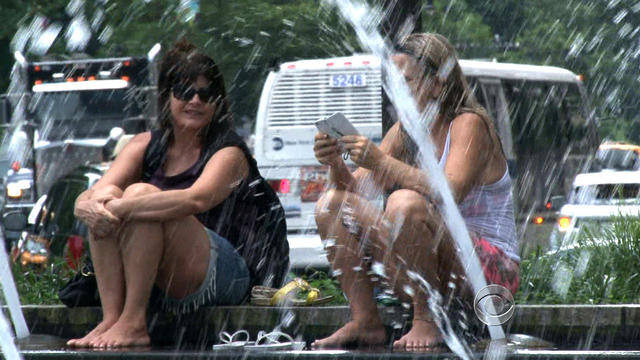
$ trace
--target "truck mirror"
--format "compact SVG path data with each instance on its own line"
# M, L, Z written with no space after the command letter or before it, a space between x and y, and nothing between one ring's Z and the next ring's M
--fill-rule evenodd
M102 150L103 161L107 161L111 159L114 149L119 140L124 136L125 132L122 128L118 127L113 127L109 133L109 137Z
M4 229L11 231L21 231L25 229L27 225L27 218L25 214L18 210L12 211L4 214L3 219Z
M5 94L0 97L0 125L4 124L8 124L10 121L9 101L8 100Z

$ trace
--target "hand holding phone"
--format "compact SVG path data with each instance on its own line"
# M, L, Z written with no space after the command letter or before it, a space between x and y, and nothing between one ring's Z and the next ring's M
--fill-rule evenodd
M339 139L343 136L350 135L359 135L359 133L355 127L351 123L341 112L337 112L324 119L321 119L315 122L316 127L322 132L327 134L331 137L335 139Z

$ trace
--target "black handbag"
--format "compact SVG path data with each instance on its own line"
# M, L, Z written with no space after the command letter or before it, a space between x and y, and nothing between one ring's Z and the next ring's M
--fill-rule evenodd
M68 307L100 306L100 300L92 262L88 259L86 259L85 263L81 269L58 291L58 296L61 302Z

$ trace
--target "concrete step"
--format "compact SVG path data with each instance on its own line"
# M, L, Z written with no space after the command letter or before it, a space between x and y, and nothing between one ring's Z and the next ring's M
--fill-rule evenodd
M218 334L222 329L230 332L246 328L254 338L259 330L271 330L279 326L284 331L307 341L329 335L350 319L350 312L347 306L286 307L231 306L227 307L206 307L189 316L181 317L163 313L150 315L149 327L153 342L161 346L184 347L198 350L205 349L218 342ZM508 334L527 334L552 342L559 348L565 350L613 350L617 349L640 350L640 305L517 305L513 317L503 327ZM72 309L61 306L42 306L24 305L22 309L32 333L53 335L63 338L79 337L95 326L101 319L100 308L89 307ZM379 307L383 321L392 336L398 337L410 324L409 315L401 307ZM485 328L484 336L489 337Z
M205 359L228 360L286 360L290 359L303 360L401 360L434 359L444 360L459 359L455 355L449 352L437 353L416 353L381 351L344 351L340 350L322 351L285 351L253 353L239 352L188 351L178 351L166 349L156 349L150 350L131 349L127 350L77 351L60 350L56 351L22 351L21 354L25 360L36 360L45 359L50 360L89 359L93 360L104 359L142 359L201 360ZM494 359L506 360L517 359L556 360L564 359L599 360L608 360L619 359L627 360L640 358L640 351L576 351L522 350L508 353ZM474 359L484 359L493 357L486 357L483 352L474 353Z

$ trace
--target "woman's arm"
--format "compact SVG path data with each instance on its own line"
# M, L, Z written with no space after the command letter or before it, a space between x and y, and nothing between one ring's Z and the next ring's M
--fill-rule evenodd
M150 133L144 133L138 135L131 140L118 156L112 165L101 179L89 189L80 194L75 201L74 210L74 215L88 226L91 232L99 238L104 237L113 232L120 223L120 219L105 208L105 203L115 198L112 192L101 191L111 186L117 187L120 191L130 184L138 180L140 176L142 159L147 145L150 139Z
M478 115L471 113L465 113L455 118L451 128L451 138L449 154L447 158L444 172L457 203L462 202L474 185L493 183L501 178L506 168L506 161L496 161L494 157L495 151L488 124Z
M400 132L400 124L396 122L389 130L383 139L379 148L366 137L353 137L349 136L342 138L345 143L345 148L350 149L351 158L359 167L353 174L354 180L352 189L359 184L366 181L372 181L380 188L384 190L390 190L396 185L397 181L396 176L390 176L384 169L387 167L386 160L399 158L402 150L402 136Z
M142 195L138 197L111 200L106 203L106 208L119 218L127 220L166 221L203 212L212 208L224 201L249 173L249 166L244 154L239 147L227 147L218 151L210 158L198 179L189 188L181 190L170 190Z
M456 118L451 128L451 138L449 154L446 161L445 174L457 203L464 199L473 185L482 182L483 171L488 165L491 152L491 141L487 127L479 116L468 113ZM379 153L380 150L371 147L360 139L353 139L348 148L354 149L352 159L361 166L370 170L376 182L386 189L396 186L405 189L413 190L426 196L430 196L431 188L428 176L423 170L413 167L389 154ZM401 136L396 136L392 143L397 152L398 142Z

